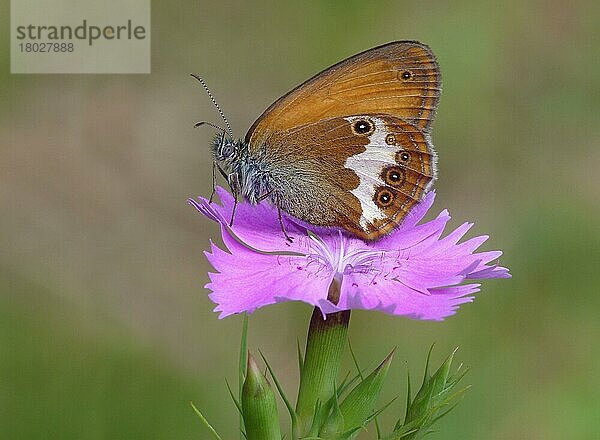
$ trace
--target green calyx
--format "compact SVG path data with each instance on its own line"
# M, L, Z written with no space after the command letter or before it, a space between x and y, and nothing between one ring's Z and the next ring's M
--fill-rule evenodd
M432 347L429 352L427 359L424 377L421 387L413 399L411 400L410 377L408 381L407 404L406 413L403 422L399 419L392 434L384 438L384 440L415 440L420 439L431 432L430 428L434 423L453 409L458 403L470 386L456 390L457 385L469 370L459 365L454 374L450 372L453 359L458 347L454 350L434 373L430 374L429 364Z
M375 409L375 405L379 396L393 357L394 352L391 352L386 358L370 375L362 379L352 390L348 392L344 399L338 405L338 396L334 396L333 408L327 420L320 431L320 437L330 439L347 438L349 439L354 437L379 413Z
M245 432L247 440L281 440L281 434L277 406L274 394L266 378L260 370L251 354L248 355L246 374L245 380L243 384L241 398L241 406Z

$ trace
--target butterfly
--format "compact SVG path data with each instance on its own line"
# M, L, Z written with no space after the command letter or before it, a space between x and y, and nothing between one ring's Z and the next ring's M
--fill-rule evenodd
M267 200L278 208L283 232L289 240L281 216L282 211L307 223L319 226L341 228L364 240L375 240L391 232L430 188L436 177L436 156L430 136L432 123L441 94L441 75L436 59L429 47L416 41L397 41L370 49L339 62L306 81L275 101L251 126L244 139L235 140L228 123L202 79L193 75L202 82L227 125L211 144L215 166L227 180L235 198L242 197L252 204Z

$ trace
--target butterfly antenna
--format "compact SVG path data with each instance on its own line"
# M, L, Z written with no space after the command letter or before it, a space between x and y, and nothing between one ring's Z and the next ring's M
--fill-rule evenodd
M203 125L207 125L224 133L227 131L223 128L217 125L207 121L201 121L194 124L194 127L197 128Z
M227 128L228 133L233 139L233 133L230 125L227 119L215 99L203 78L195 74L189 74L194 78L199 81L205 90L217 110L224 121ZM203 124L201 122L195 125L198 126ZM213 124L208 124L211 125Z

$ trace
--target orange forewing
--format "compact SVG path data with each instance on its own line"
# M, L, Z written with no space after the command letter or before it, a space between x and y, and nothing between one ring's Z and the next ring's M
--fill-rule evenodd
M424 131L429 131L441 90L439 67L432 52L428 47L418 42L401 41L391 43L365 51L347 59L329 68L303 83L273 103L256 121L249 130L245 139L253 149L267 141L274 133L281 132L316 121L340 116L374 114L384 113L401 118Z

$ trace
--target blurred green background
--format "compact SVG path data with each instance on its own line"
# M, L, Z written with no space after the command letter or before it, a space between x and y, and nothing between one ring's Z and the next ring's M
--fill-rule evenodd
M453 227L469 219L477 222L471 234L491 234L485 249L504 249L501 263L511 268L514 279L488 281L474 303L462 307L457 315L441 323L419 322L367 312L354 312L350 330L354 348L365 365L374 365L396 344L399 348L383 401L405 391L407 366L419 378L429 344L436 342L435 363L459 344L458 359L473 367L465 382L474 385L456 411L441 421L435 439L600 439L600 290L600 55L600 11L597 1L451 1L152 2L152 75L9 75L9 4L0 2L0 194L2 202L0 260L0 439L205 439L209 437L187 404L195 400L226 439L237 438L237 414L225 388L224 377L235 383L240 320L237 316L219 321L203 288L209 268L202 253L218 229L184 203L188 196L207 195L211 190L209 149L210 130L193 130L193 122L204 119L220 122L208 98L188 73L203 74L240 137L270 102L316 72L352 54L392 40L416 39L431 45L438 57L445 84L433 135L440 159L435 210L450 209ZM287 303L260 310L250 319L250 347L264 350L292 396L297 388L296 337L304 338L311 310L307 305ZM404 409L398 402L382 421L388 426Z

